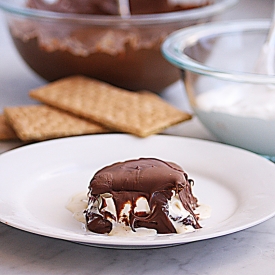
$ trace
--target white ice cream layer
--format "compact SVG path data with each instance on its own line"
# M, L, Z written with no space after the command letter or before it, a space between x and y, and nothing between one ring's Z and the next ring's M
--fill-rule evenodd
M195 230L191 225L186 226L181 222L191 214L183 207L183 206L179 198L179 196L174 193L171 199L172 200L168 200L168 210L169 214L168 217L176 230L176 232L180 234L195 231ZM124 207L120 216L124 219L120 219L118 223L113 219L109 218L113 225L113 228L109 235L122 236L150 236L158 234L155 229L139 228L135 229L137 232L133 232L130 227L125 225L121 220L129 218L129 212L131 209L131 203L126 203ZM85 219L83 211L87 208L87 193L78 194L71 199L67 205L67 209L73 213L74 218L83 223L85 223ZM103 208L103 211L107 211L112 214L115 218L117 220L115 205L111 194L102 194L99 200L95 202L93 206L90 207L94 213L100 214L98 210L103 202L102 197L105 201L106 207ZM137 201L134 213L141 212L150 213L150 209L146 198L140 197ZM211 213L211 208L205 205L201 205L193 212L199 215L200 220L205 219L210 217Z
M182 223L183 220L189 216L190 216L190 214L183 206L180 200L178 195L173 195L170 201L168 199L169 218L173 225L177 233L182 233L195 231L195 229L191 226L187 226Z

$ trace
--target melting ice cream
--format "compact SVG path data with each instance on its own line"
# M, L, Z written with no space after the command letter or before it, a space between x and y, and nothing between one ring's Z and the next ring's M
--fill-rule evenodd
M207 217L210 213L208 208L204 213L203 218L200 213L201 209L197 199L192 192L193 180L188 178L187 174L181 167L176 164L152 158L141 158L141 159L115 163L100 170L95 174L90 183L88 195L88 206L84 212L87 229L93 232L103 234L115 235L122 229L125 231L138 232L141 230L145 230L161 234L190 232L201 228L199 220Z

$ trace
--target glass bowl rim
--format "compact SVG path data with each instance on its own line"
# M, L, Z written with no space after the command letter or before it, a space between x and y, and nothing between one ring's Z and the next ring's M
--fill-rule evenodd
M209 36L218 35L257 30L268 30L271 24L270 20L261 19L255 20L237 20L221 22L214 22L188 27L174 32L167 36L161 47L162 54L168 61L180 69L190 71L197 74L214 77L219 79L237 82L261 84L275 84L275 76L252 73L240 72L225 70L219 70L219 69L207 66L191 58L186 54L184 52L184 48L194 45L200 38Z
M215 0L215 3L201 8L196 8L188 10L175 12L143 15L133 15L129 17L123 17L111 15L97 15L81 14L63 13L48 11L37 10L24 7L20 7L11 1L0 0L0 9L7 13L14 14L31 18L43 20L71 21L84 22L87 24L103 25L107 25L112 24L119 25L123 24L128 25L135 25L162 24L177 22L181 21L196 20L213 16L217 14L221 13L226 10L226 9L235 5L240 1L238 0Z

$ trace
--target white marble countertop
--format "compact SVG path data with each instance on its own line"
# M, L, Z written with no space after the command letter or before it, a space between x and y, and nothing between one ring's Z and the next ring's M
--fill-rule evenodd
M105 249L86 246L36 235L18 230L0 223L0 274L10 275L19 274L48 274L121 274L182 274L205 275L258 274L275 275L275 217L264 223L230 235L168 248L141 250L125 250ZM34 75L21 60L14 48L8 35L2 14L0 16L0 112L6 105L18 105L34 103L28 96L28 90L43 84L43 80ZM271 16L272 0L240 0L239 4L230 11L222 15L218 20L227 20L243 18L267 18ZM168 129L165 133L191 137L214 140L213 136L194 118L190 121L176 127ZM163 97L184 110L189 108L185 100L185 96L182 92L182 83L178 83L162 94ZM0 142L0 153L20 145L18 142Z

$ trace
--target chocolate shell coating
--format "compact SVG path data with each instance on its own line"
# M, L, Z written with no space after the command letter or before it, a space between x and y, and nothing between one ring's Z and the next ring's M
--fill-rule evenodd
M192 187L193 181L189 179L186 173L176 164L152 158L141 158L137 160L130 160L123 162L119 162L105 167L97 172L92 179L89 186L89 205L93 205L95 201L99 200L100 194L110 194L113 198L115 206L117 219L121 219L121 213L126 203L130 203L131 207L129 214L129 218L124 220L125 225L129 225L134 232L137 227L144 227L154 229L160 234L173 233L177 233L171 221L168 217L168 202L174 193L179 195L180 200L184 208L191 214L186 220L186 224L191 224L195 229L200 228L197 218L193 211L197 206L197 200L192 193ZM111 214L102 209L107 205L103 203L99 210L100 216L100 223L94 222L95 216L91 212L91 207L87 207L86 214L87 228L91 231L98 233L109 233L112 229L107 221ZM141 197L146 198L150 209L150 213L134 213L137 200ZM95 217L99 221L99 216ZM101 223L103 228L99 228Z

